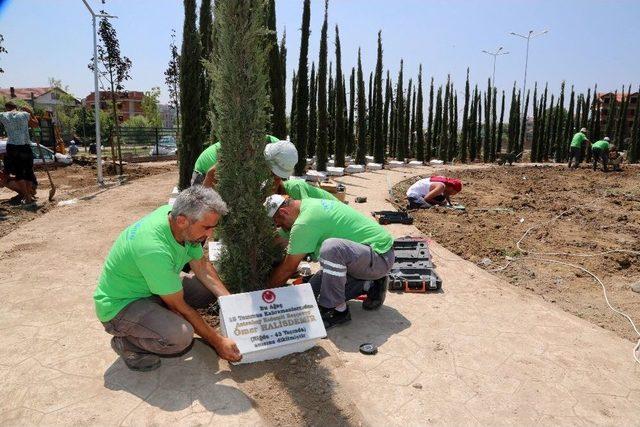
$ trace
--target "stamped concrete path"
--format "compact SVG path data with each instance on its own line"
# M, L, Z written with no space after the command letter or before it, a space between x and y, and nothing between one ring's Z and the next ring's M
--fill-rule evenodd
M364 312L353 302L351 324L332 330L322 344L334 362L332 375L370 425L479 424L595 424L627 425L640 423L640 368L631 357L632 344L517 289L433 243L432 248L444 285L441 294L391 294L380 312ZM252 400L234 381L225 362L219 361L212 350L198 342L184 357L164 360L160 370L142 374L131 373L109 347L108 338L94 316L91 296L105 256L114 238L127 224L166 201L166 193L176 179L171 173L143 179L81 200L78 204L53 210L0 239L0 396L0 424L15 425L265 425ZM352 204L354 196L367 195L369 203L352 205L366 212L390 207L385 201L388 175L392 184L417 173L432 174L433 168L425 168L373 172L344 178ZM362 342L375 342L381 351L375 356L363 356L356 350ZM395 236L419 233L411 226L389 226Z

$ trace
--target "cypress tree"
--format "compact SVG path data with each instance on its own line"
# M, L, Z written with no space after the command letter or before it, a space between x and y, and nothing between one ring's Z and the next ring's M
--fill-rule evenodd
M625 139L627 131L627 112L630 99L631 91L631 85L629 85L628 90L626 96L625 96L623 87L622 95L623 97L619 116L618 123L614 137L614 141L619 151L625 150L627 148L625 145Z
M517 107L516 102L516 88L515 81L512 89L512 93L510 105L509 121L508 128L508 140L507 153L513 153L515 145L515 124L516 126L515 112Z
M374 149L373 153L375 162L383 165L385 158L384 154L385 150L383 132L383 99L382 84L383 62L383 54L381 36L381 30L378 34L377 59L376 64L374 84L374 109L374 139L373 141Z
M563 154L562 131L563 127L564 105L565 83L564 80L561 84L561 89L556 114L554 134L555 161L560 162L564 161Z
M418 161L424 162L424 134L423 111L423 99L422 76L422 67L421 63L419 67L418 82L418 87L415 118L416 117L415 125L415 129L417 133L416 138L415 156Z
M403 143L402 139L404 135L404 114L405 116L403 85L403 60L401 60L396 93L396 135L397 135L395 151L396 151L396 160L404 161Z
M392 91L390 100L389 125L389 150L388 157L395 157L397 142L397 123L396 119L397 115L397 107L393 97L393 93Z
M502 151L502 139L504 118L505 102L505 93L503 89L502 93L501 102L501 107L500 118L499 122L497 139L496 146L496 151L499 153L503 152Z
M298 151L298 162L295 168L295 173L298 177L303 175L306 167L306 147L308 140L308 114L309 96L308 73L308 49L310 30L310 0L304 0L301 30L301 41L297 76L296 99L296 138L294 142Z
M553 118L554 120L554 94L551 94L550 102L546 110L546 116L545 123L546 127L545 132L545 155L544 160L547 161L551 158L552 150Z
M202 126L201 93L202 76L201 49L199 35L196 26L196 0L184 0L184 15L183 37L180 61L180 72L179 76L180 92L181 118L182 128L180 133L181 141L179 148L179 181L178 188L183 189L189 187L195 162L202 150Z
M540 121L539 116L540 110L540 106L538 102L537 87L537 81L534 85L533 106L532 110L533 118L532 143L531 142L530 161L532 162L536 162L539 143L539 131Z
M386 158L387 146L390 142L389 127L389 113L391 105L392 99L392 91L390 78L388 69L387 74L385 88L385 101L383 111L383 127L384 147L383 157Z
M269 132L273 135L283 140L286 139L287 134L286 125L286 98L284 86L285 79L282 78L282 62L278 45L276 26L276 19L275 0L269 0L267 24L268 31L267 38L268 58L269 82L270 94L271 114Z
M573 119L575 99L574 87L572 85L568 110L567 115L565 119L564 128L562 136L562 161L566 160L567 154L569 150L570 140L572 134L573 128Z
M453 93L452 101L450 107L450 140L449 140L447 156L449 161L453 161L456 153L458 142L458 112L457 114L458 107L457 94L453 88L453 83L451 93Z
M361 51L359 47L358 53L357 76L357 110L358 108L357 125L358 136L357 141L357 149L355 162L359 165L366 165L366 136L367 132L366 111L365 89L361 61Z
M211 60L212 46L212 30L213 24L212 15L211 0L201 0L199 19L199 32L201 44L201 59L205 62ZM201 107L201 113L202 135L208 143L212 142L210 114L209 113L209 103L211 95L211 80L207 74L205 69L201 66L201 99L200 103Z
M375 108L373 84L373 72L370 72L369 79L368 103L367 122L367 137L368 141L367 148L368 155L373 155L374 132Z
M584 107L584 94L579 94L577 98L576 104L575 109L576 107L575 115L574 119L572 123L572 128L570 132L570 138L574 132L580 130L582 122L582 110Z
M343 130L345 145L345 156L346 154L346 147L348 143L348 131L349 133L348 124L348 109L346 89L346 83L345 76L343 73L342 78L342 88L341 99L343 107L343 114L344 132Z
M492 90L491 81L489 78L488 81L487 91L485 94L485 122L483 144L483 162L485 163L489 162L490 158L491 130L491 110Z
M218 2L216 19L219 26L218 54L211 66L217 130L223 143L220 150L218 190L233 214L224 217L219 228L221 239L226 243L221 260L221 275L228 288L233 292L254 290L263 288L272 266L278 257L278 250L274 243L275 232L272 221L265 214L263 203L271 187L262 183L271 179L271 173L262 154L265 146L264 132L268 121L267 108L269 102L268 95L267 53L264 49L264 9L258 0L246 0L241 2L226 1Z
M482 105L482 95L480 90L477 96L476 102L477 116L477 120L476 131L477 133L475 141L472 143L474 144L472 148L473 154L472 160L479 159L480 155L481 147L482 127L483 129L482 120L483 116Z
M439 86L436 97L435 114L433 130L432 143L432 149L435 156L436 154L440 160L439 146L441 129L442 127L443 106L442 99L442 86Z
M640 152L640 105L637 100L635 107L635 111L631 135L629 150L629 163L637 163ZM638 93L640 93L640 89L639 87Z
M589 87L588 91L587 96L582 109L582 117L580 123L577 127L580 128L584 127L587 128L589 127L589 108L591 104L591 90ZM594 136L590 134L591 139Z
M477 123L477 94L478 90L476 85L470 102L471 102L469 113L468 122L468 149L469 151L468 156L468 160L473 161L476 155L476 147Z
M281 80L282 93L281 95L283 100L286 100L286 91L287 77L286 58L287 54L286 41L286 29L284 29L279 49L280 60ZM285 134L286 132L286 105L283 106L285 113Z
M320 42L319 53L318 81L317 85L318 99L317 97L318 123L318 141L316 151L316 169L319 171L326 171L328 138L327 103L327 40L328 18L328 0L325 0L325 10Z
M493 163L495 160L497 145L497 89L493 86L492 95L492 117L491 140L489 159Z
M610 101L610 106L608 111L606 124L605 131L605 136L612 137L615 128L614 125L616 115L617 93L617 89L614 93L613 98L609 97Z
M462 134L461 145L460 147L459 158L461 162L466 163L468 158L469 128L469 104L470 96L469 73L469 68L467 68L467 71L465 87L465 97L463 111Z
M410 77L408 84L407 96L405 100L405 111L403 129L404 133L402 137L401 144L399 145L400 149L401 147L403 160L409 157L409 151L410 129L411 103L412 84L412 80Z
M355 137L354 133L355 119L355 85L355 69L356 68L352 67L350 78L349 108L348 127L347 150L347 154L350 156L354 155L355 151Z
M336 85L335 89L336 107L335 150L335 166L340 167L345 167L345 149L346 143L345 138L346 134L345 130L346 126L344 119L343 90L343 83L341 61L341 52L338 26L336 24L335 31L336 36L335 43L336 65Z
M335 92L333 75L332 68L332 64L330 61L329 73L328 96L328 108L329 114L328 113L329 122L328 120L329 129L328 127L329 141L328 152L332 157L335 153L335 99L336 101Z
M316 154L317 134L318 123L317 112L317 81L315 67L315 62L313 62L310 76L309 97L309 125L308 132L307 155L312 158Z
M528 89L526 95L525 102L525 106L523 111L522 124L520 130L520 137L519 139L520 143L518 149L518 154L524 152L524 143L526 135L527 120L527 116L530 96L530 89Z
M409 139L408 153L408 157L412 158L415 157L415 153L416 149L415 147L416 141L416 125L415 127L416 121L416 101L417 103L415 87L413 88L413 92L411 95L411 111Z
M296 119L297 113L297 75L294 69L292 77L292 95L291 99L290 122L290 141L297 141L297 117Z
M434 80L432 76L430 84L429 101L428 119L425 150L425 156L424 160L428 162L432 157L433 135L433 118L434 96Z
M539 150L539 161L548 161L549 155L548 133L547 132L548 127L547 123L549 120L549 116L547 108L548 92L548 83L545 83L545 89L543 98L542 117L541 140L541 146Z
M448 76L445 91L442 112L442 120L441 125L440 132L438 136L439 144L439 151L438 155L441 160L445 163L449 161L448 157L449 131L449 114L450 92L450 76Z

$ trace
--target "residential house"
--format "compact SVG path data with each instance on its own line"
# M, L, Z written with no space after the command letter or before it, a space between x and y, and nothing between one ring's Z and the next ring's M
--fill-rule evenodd
M143 115L142 105L142 101L144 94L142 91L123 91L116 94L116 109L119 123L123 123L131 117L139 115ZM107 91L100 91L100 108L104 111L111 113L112 109L111 102L111 92ZM90 109L94 108L95 100L95 92L91 92L83 101L83 104Z

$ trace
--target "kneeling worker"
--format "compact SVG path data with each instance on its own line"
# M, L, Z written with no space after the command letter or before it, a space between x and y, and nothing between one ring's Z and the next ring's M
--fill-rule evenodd
M205 308L218 297L229 294L212 264L203 255L202 245L211 235L221 216L227 213L227 205L214 190L197 185L180 192L173 206L165 205L131 225L121 233L108 254L94 297L96 312L106 331L113 336L111 346L131 370L151 371L160 365L159 355L178 355L191 345L194 331L213 347L221 358L231 361L241 360L241 354L233 341L219 334L207 324L194 308ZM196 277L180 277L180 270L188 261Z
M450 197L460 192L462 188L462 183L459 179L449 178L441 176L433 176L431 177L422 179L410 186L406 193L409 209L425 208L429 208L435 205L448 206L452 206Z
M276 225L289 232L289 237L286 257L273 271L268 283L269 288L284 285L297 270L299 263L309 254L318 259L322 269L312 277L310 281L315 293L319 295L318 303L326 329L348 321L351 317L346 301L367 292L367 297L363 304L363 309L372 310L378 308L383 304L388 286L387 276L394 263L393 238L385 229L376 222L341 202L321 199L304 199L299 201L280 195L271 195L265 203L268 214L273 218Z

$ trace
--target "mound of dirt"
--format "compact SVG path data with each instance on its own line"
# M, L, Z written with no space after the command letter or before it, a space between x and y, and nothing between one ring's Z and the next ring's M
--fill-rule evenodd
M606 306L601 288L589 275L578 269L536 260L533 253L552 253L557 255L537 256L579 265L599 276L607 287L612 304L624 311L640 325L640 295L631 291L631 286L640 281L640 255L631 253L615 253L593 256L565 256L557 253L591 255L613 249L640 251L640 168L630 167L623 172L607 174L586 169L571 170L561 167L531 167L498 167L487 169L458 170L449 174L463 180L464 189L454 200L466 206L466 211L457 211L439 207L415 212L415 224L419 229L455 253L506 279L511 283L535 293L568 311L628 339L636 340L637 336L626 319L614 313ZM394 189L394 195L399 202L403 201L406 190L416 179L399 183ZM519 251L516 243L530 227L534 227L521 242Z

